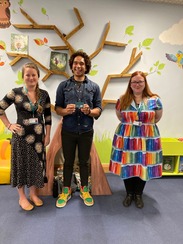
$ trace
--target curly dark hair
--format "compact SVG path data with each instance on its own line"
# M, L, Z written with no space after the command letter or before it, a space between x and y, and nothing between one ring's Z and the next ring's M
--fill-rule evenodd
M80 50L72 54L69 60L69 64L71 71L72 69L73 63L75 58L78 56L80 56L84 58L86 69L85 74L88 74L90 72L91 66L91 61L88 55L84 52Z

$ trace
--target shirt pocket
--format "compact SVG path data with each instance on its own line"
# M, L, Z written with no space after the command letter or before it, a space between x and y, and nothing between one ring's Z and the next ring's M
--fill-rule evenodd
M68 104L75 103L76 97L75 98L74 88L72 87L68 88L65 88L64 90L65 102L66 106Z
M93 105L94 90L92 87L86 87L85 90L84 94L83 99L86 104L90 105L91 108Z

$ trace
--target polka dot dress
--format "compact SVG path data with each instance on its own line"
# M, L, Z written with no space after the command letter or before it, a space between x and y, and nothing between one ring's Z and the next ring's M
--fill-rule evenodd
M44 125L51 125L51 111L50 98L47 91L40 89L40 99L39 104L44 109L40 112L35 111L33 116L32 107L23 87L19 88L15 88L4 97L0 102L0 114L1 116L9 106L14 103L16 109L17 115L17 122L21 127L21 131L12 135L11 146L12 149L11 154L11 183L13 187L17 187L19 188L25 185L28 187L35 186L38 188L44 187L44 180L46 161L46 154L44 144ZM29 119L34 117L38 119L38 123L34 124L30 124Z

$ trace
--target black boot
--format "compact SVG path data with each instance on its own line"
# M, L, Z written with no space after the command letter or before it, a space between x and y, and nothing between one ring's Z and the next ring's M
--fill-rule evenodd
M127 194L125 200L124 198L123 204L125 207L129 207L131 204L133 199L133 195L131 194Z
M144 207L144 203L142 199L142 195L135 195L134 202L135 200L135 204L137 208L143 208Z

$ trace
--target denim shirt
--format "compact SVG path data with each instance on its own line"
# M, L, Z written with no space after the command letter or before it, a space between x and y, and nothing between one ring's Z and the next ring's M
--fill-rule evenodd
M60 83L57 89L55 107L60 107L65 108L69 104L75 104L80 101L84 103L89 105L90 109L99 108L102 112L101 99L101 95L99 86L95 83L87 78L85 75L85 79L82 85L83 87L82 94L81 92L81 97L79 97L76 91L75 81L73 75L71 78ZM88 116L81 112L79 108L76 108L76 111L72 114L63 116L63 118L62 129L69 132L78 133L82 133L87 132L93 129L93 125L94 121L93 117ZM95 119L98 119L99 115L98 117L95 117Z

